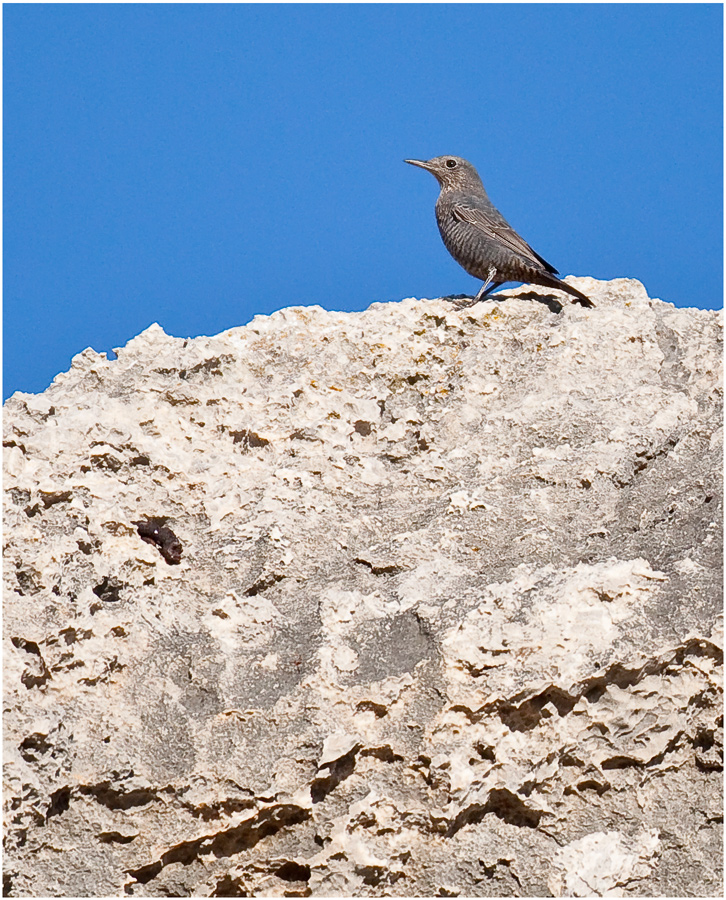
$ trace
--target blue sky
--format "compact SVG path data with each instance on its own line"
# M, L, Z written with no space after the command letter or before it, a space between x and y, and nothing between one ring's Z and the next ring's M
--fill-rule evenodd
M722 291L722 10L719 4L483 4L477 5L5 4L4 13L4 391L41 391L88 345L99 351L121 346L155 320L176 337L217 333L284 306L319 304L329 309L360 310L374 302L477 291L479 284L454 263L439 240L433 211L438 186L430 175L401 160L456 153L475 163L493 201L525 239L564 274L639 278L652 295L681 306L720 307Z

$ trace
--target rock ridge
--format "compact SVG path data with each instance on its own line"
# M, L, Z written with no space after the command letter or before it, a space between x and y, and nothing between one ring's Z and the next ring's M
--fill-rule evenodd
M722 895L722 449L721 315L652 300L637 280L572 279L597 304L594 310L557 302L547 290L523 287L463 310L442 299L377 303L357 314L291 307L212 337L174 338L154 324L109 358L88 348L40 395L16 393L5 403L4 550L5 896L627 896Z

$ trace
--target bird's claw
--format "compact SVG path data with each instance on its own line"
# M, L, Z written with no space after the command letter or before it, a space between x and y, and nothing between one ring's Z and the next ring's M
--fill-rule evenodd
M465 300L463 299L454 301L455 306L459 309L464 309L472 307L479 302L479 297L473 297Z

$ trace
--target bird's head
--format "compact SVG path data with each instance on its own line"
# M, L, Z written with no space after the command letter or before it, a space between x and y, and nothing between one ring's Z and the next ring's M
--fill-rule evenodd
M443 190L456 190L471 191L475 193L483 191L483 186L480 178L474 166L465 159L455 156L440 156L426 161L407 159L405 162L422 168L432 173L437 179Z

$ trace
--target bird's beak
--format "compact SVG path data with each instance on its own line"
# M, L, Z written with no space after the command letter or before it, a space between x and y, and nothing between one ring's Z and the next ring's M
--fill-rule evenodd
M403 161L414 166L420 167L429 171L433 171L432 166L426 161L417 160L411 159L407 159Z

